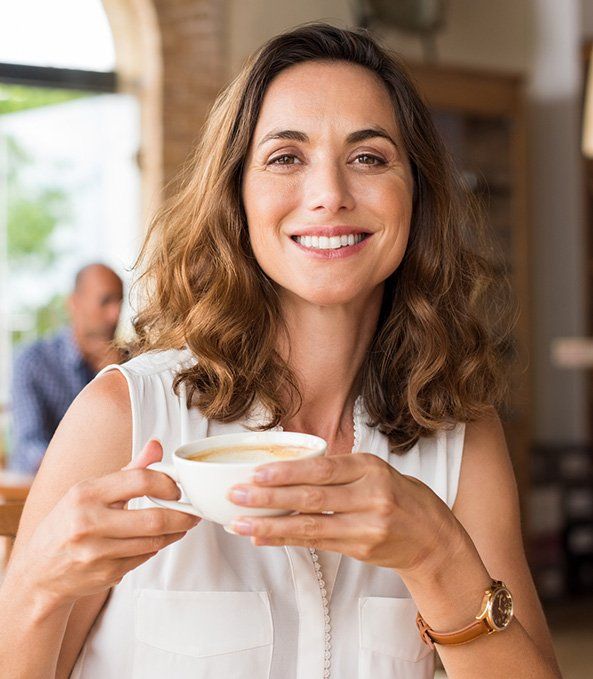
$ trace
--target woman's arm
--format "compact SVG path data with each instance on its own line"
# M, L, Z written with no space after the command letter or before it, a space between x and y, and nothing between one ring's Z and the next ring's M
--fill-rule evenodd
M556 679L560 675L550 635L526 560L522 540L518 497L515 480L500 421L494 416L467 426L459 489L453 512L465 530L455 551L446 549L434 554L434 561L425 561L424 568L403 577L424 618L435 631L449 632L467 626L477 614L484 591L490 586L490 578L504 581L513 595L515 619L506 631L482 637L462 646L435 645L450 679L480 678L511 676L515 679L531 677Z
M196 522L179 513L155 509L128 512L123 508L128 499L156 491L159 496L177 499L178 488L164 475L141 469L120 470L130 461L131 425L129 397L123 376L113 371L93 382L82 392L66 415L49 447L26 504L10 564L0 592L0 663L4 677L30 679L68 676L90 628L113 585L128 571L144 562L161 548L180 538ZM153 448L145 456L145 464L155 461L161 454Z
M399 571L427 624L439 632L453 632L468 625L478 613L485 590L491 585L491 577L506 582L516 601L516 618L504 632L480 638L462 646L437 646L450 679L492 679L507 676L517 679L559 679L559 674L545 620L536 595L523 552L516 487L498 418L494 417L468 426L458 496L453 511L422 481L402 475L377 456L360 453L263 465L253 485L238 486L229 498L241 505L299 510L299 515L269 518L241 518L232 524L236 533L252 536L255 545L304 545L341 552L367 563Z

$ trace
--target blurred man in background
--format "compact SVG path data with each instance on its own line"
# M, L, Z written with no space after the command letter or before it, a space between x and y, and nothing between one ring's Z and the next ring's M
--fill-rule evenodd
M76 274L74 289L68 300L68 307L71 323L53 336L41 339L25 347L16 358L13 368L12 393L12 448L9 465L13 470L33 474L37 471L50 440L70 404L81 390L106 365L118 362L123 358L113 344L119 319L123 294L122 281L114 271L102 264L96 263L85 266Z

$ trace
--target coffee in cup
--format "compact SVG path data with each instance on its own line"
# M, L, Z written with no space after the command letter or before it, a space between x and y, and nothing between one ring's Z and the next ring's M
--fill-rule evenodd
M268 445L254 445L232 446L208 449L202 452L192 455L188 455L185 459L201 462L234 463L255 463L262 464L270 462L294 459L310 455L315 449L304 446L270 444Z

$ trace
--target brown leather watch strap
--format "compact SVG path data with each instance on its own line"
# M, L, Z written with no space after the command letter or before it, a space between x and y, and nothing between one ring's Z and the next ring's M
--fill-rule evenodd
M421 637L426 644L434 649L434 643L446 645L458 645L467 643L484 634L490 634L493 630L490 628L485 620L475 620L467 626L454 632L446 633L442 633L436 632L430 628L418 612L416 621Z

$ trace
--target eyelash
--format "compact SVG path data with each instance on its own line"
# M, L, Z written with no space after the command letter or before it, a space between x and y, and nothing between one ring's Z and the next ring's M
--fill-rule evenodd
M354 158L356 159L363 158L372 159L374 163L358 163L365 166L372 167L385 165L386 161L382 158L376 155L368 153L360 153ZM278 162L284 159L289 159L296 160L298 157L294 154L282 154L269 160L268 165L272 165L287 166L294 165L297 163L291 162Z

